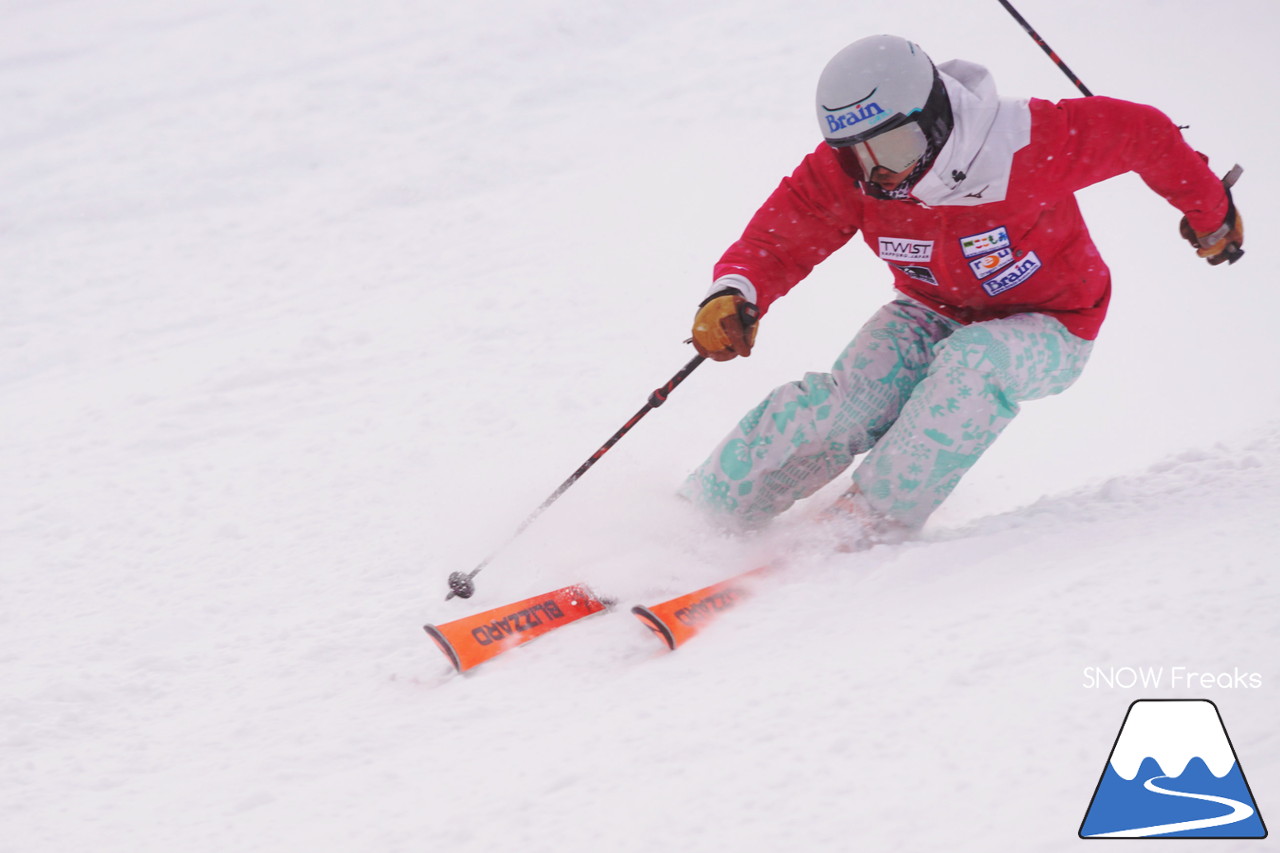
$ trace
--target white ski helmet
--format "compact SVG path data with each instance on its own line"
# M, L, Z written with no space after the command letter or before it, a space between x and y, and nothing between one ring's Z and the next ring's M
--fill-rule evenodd
M858 40L838 52L823 69L817 88L817 117L826 142L838 149L852 149L865 179L875 166L883 166L892 173L912 169L917 178L942 148L952 129L953 118L945 86L932 62L919 46L899 36L877 35Z

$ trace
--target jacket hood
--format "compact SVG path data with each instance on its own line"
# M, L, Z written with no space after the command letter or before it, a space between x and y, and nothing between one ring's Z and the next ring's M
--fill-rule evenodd
M954 125L951 134L929 170L913 187L912 196L930 206L952 205L968 207L1005 199L1013 154L1030 143L1030 114L1027 100L1002 98L998 95L994 80L986 67L963 60L954 60L938 65L952 108Z

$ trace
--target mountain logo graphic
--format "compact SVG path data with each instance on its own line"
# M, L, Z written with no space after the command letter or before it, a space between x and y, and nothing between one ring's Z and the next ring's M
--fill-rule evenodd
M1268 834L1216 705L1209 700L1137 700L1129 708L1078 834L1082 838L1156 838L1263 839Z

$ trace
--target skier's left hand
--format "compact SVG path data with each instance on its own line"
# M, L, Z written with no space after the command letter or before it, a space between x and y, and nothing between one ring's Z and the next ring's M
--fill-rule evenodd
M1226 262L1232 264L1242 256L1243 230L1242 220L1232 200L1226 220L1217 230L1207 234L1197 234L1184 216L1180 224L1180 233L1197 251L1198 256L1206 259L1209 264L1216 265Z

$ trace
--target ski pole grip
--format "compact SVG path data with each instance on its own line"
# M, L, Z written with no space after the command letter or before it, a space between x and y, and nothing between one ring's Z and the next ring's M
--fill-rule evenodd
M1243 173L1243 167L1237 163L1222 178L1223 185L1227 192L1234 214L1234 203L1230 192ZM1223 258L1227 261L1228 265L1233 264L1243 257L1244 251L1238 243L1232 242L1227 245L1222 252Z

